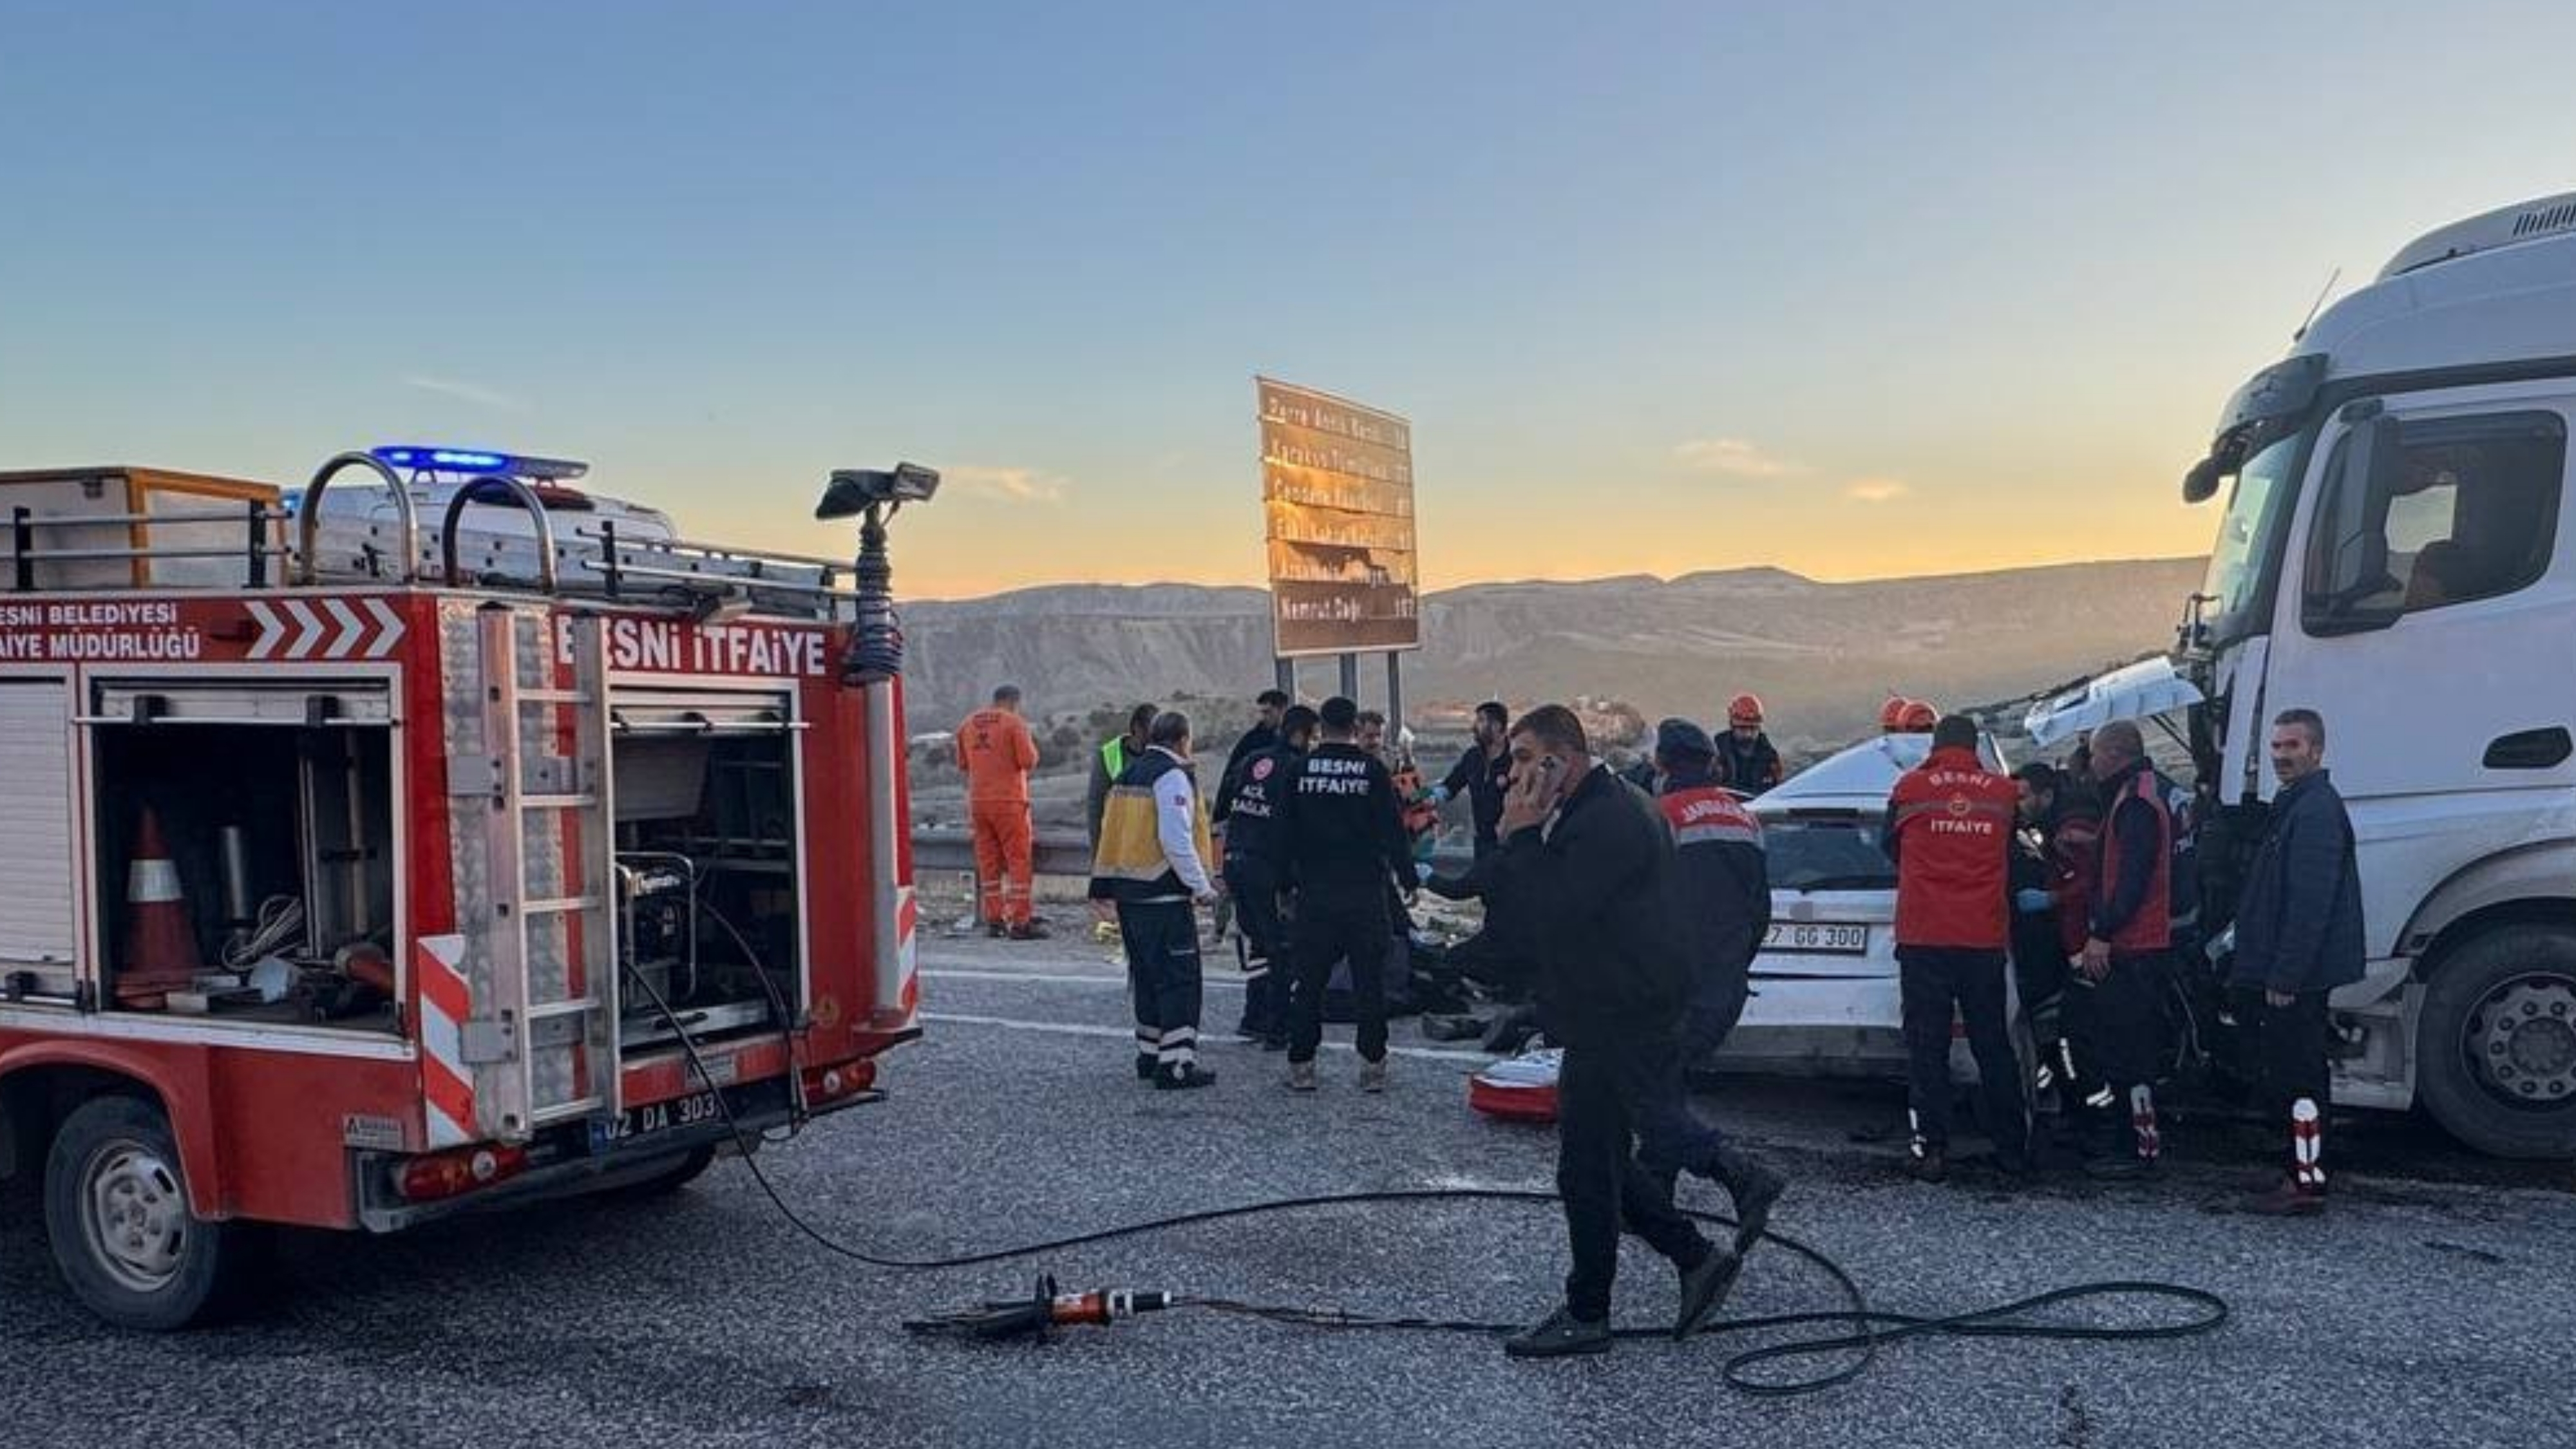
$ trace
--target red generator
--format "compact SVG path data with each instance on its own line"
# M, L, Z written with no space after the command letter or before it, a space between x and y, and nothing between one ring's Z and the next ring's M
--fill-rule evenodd
M817 515L865 520L855 563L686 542L660 512L574 489L581 464L453 450L390 447L331 458L303 490L124 467L0 473L9 548L0 620L0 1171L40 1175L47 1235L67 1285L103 1318L131 1328L174 1329L226 1307L251 1280L264 1224L392 1231L459 1209L603 1187L675 1187L763 1132L876 1097L876 1058L918 1032L898 652L884 567L885 517L936 488L928 470L837 473Z

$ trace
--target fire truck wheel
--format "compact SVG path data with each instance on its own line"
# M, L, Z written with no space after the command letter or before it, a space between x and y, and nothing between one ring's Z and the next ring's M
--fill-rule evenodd
M609 1190L609 1195L620 1200L637 1201L662 1198L681 1189L708 1170L715 1157L715 1148L711 1146L694 1149L672 1160L668 1168Z
M150 1331L173 1330L209 1320L240 1304L245 1287L256 1275L261 1231L254 1225L202 1221L191 1214L173 1135L160 1108L131 1096L106 1096L84 1103L63 1122L48 1155L44 1187L46 1231L58 1268L75 1295L98 1315L118 1327Z
M2576 1153L2576 929L2522 925L2499 929L2469 940L2444 958L2431 974L2419 1020L2419 1091L2426 1109L2449 1132L2477 1151L2510 1158L2562 1158Z

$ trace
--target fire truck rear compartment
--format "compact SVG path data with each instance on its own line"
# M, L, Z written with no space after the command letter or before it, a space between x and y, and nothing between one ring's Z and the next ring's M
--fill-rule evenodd
M697 1041L779 1028L796 1015L802 1002L801 876L793 732L779 697L762 695L619 697L611 748L615 786L622 1043L642 1048L675 1038L665 1006Z
M223 699L108 689L109 719L94 729L96 892L103 1003L111 1008L269 1024L301 1023L393 1032L399 1024L390 986L395 918L391 730L330 721L345 694L278 694L276 723L257 705L245 722L212 722L209 712L246 709L242 694ZM177 904L149 900L169 875L155 860L166 859L177 880ZM146 982L171 984L167 992L137 989Z

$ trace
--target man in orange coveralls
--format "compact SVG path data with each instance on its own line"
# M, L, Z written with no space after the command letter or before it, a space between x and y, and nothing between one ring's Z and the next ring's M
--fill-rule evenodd
M1033 826L1028 777L1039 758L1031 731L1020 713L1022 692L1014 685L996 687L990 706L969 716L956 731L957 763L967 776L968 807L980 889L979 913L989 935L1017 940L1043 940L1049 933L1033 912Z

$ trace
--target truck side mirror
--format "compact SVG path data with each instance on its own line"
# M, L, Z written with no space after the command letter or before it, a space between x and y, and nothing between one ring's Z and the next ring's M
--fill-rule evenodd
M2192 466L2185 475L2182 486L2182 497L2187 504L2198 504L2216 496L2224 478L2223 468L2217 454L2213 453Z

